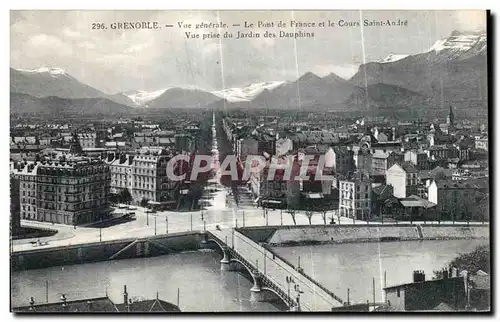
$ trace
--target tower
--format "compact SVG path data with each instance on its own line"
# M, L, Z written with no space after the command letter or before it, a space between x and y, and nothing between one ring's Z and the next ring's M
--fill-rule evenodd
M451 104L450 106L449 113L447 119L447 124L449 128L453 128L454 126L454 116Z

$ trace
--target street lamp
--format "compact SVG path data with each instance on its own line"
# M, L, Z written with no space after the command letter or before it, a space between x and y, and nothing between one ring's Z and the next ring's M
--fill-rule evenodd
M300 290L300 285L296 284L294 289L297 293L297 299L296 297L297 303L297 309L298 311L302 310L300 308L300 295L304 293L304 292Z
M294 283L294 281L292 277L293 276L286 276L286 280L288 292L288 299L291 300L290 288L290 284ZM290 309L292 304L294 303L290 301L292 303L289 303L289 309Z
M156 219L156 215L154 218L154 233L156 236L157 232Z
M166 221L166 234L168 234L168 216L165 217Z
M102 227L100 227L99 230L99 237L101 243L102 241Z

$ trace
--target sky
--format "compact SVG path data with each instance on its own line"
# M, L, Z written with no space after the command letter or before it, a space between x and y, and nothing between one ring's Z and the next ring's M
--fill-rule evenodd
M190 86L211 90L245 86L255 82L293 80L310 71L322 77L332 72L346 79L354 75L362 63L382 59L391 54L413 54L427 51L437 40L448 37L454 31L474 31L486 29L486 15L483 11L241 11L68 11L35 10L31 11L10 11L10 63L12 68L33 69L41 67L61 68L82 82L108 93L141 90L156 90L172 86ZM242 28L245 22L286 22L287 28L255 28L250 30L261 33L261 38L233 39L186 39L185 31L199 33L218 32L218 29L184 29L177 26L180 21L185 24L214 23L219 21L228 24L231 28L219 30L225 32L250 31ZM134 22L138 21L158 22L162 26L170 24L175 27L156 30L111 30L112 22ZM362 22L366 20L408 20L407 26L338 26L338 22ZM262 36L266 30L270 32L305 32L314 33L314 38L268 38ZM299 22L325 22L325 27L305 28L288 27L291 20ZM92 30L92 23L104 23L109 28L105 30ZM327 27L329 21L335 22L335 27ZM240 28L231 26L240 23Z

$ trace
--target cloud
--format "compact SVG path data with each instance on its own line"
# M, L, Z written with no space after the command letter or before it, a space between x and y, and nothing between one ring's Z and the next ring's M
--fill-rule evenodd
M486 11L482 10L464 10L462 11L457 11L455 14L461 30L465 31L469 31L486 30Z

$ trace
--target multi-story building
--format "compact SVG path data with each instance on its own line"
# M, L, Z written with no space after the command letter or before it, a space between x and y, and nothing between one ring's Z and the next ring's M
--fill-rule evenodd
M456 147L449 145L451 146L445 145L432 145L434 146L430 146L427 152L428 156L430 160L444 160L452 158L457 158L459 155L458 149Z
M475 139L475 148L478 149L482 149L488 151L488 137L479 137Z
M98 142L97 140L97 136L95 132L87 132L85 133L78 133L77 136L79 143L82 148L82 149L89 148L94 148L96 147Z
M356 173L348 178L341 179L339 182L339 210L342 216L364 220L365 220L371 217L371 182L369 177L363 173Z
M140 203L143 199L154 202L163 202L175 200L176 189L179 185L178 182L170 180L167 176L167 165L172 155L163 155L157 152L144 152L140 153L127 155L123 154L110 154L106 162L110 165L111 173L111 191L117 195L127 187L135 203Z
M250 136L250 137L243 138L236 141L236 150L235 148L236 156L239 158L243 161L250 155L257 155L258 153L258 142L254 137Z
M109 167L102 161L79 157L68 157L63 159L20 164L15 167L14 174L20 181L21 217L26 219L65 224L76 225L99 220L105 217L111 210L109 206L109 198L110 176Z
M123 190L128 189L130 193L133 188L133 184L132 167L134 155L130 155L110 153L108 156L107 161L110 167L111 177L111 183L110 192L114 194L120 194Z
M385 176L387 171L390 167L396 163L404 161L404 154L400 153L392 152L381 152L380 150L376 150L372 155L372 175L377 176Z
M386 183L393 186L394 192L394 196L398 198L405 198L411 195L417 194L418 181L418 177L419 171L414 167L412 163L408 162L400 162L402 163L397 163L387 170L386 179Z
M20 221L21 206L20 205L20 180L11 174L10 179L10 222L11 236L15 236L21 226Z
M426 169L428 169L429 165L428 159L428 155L424 152L422 151L410 150L405 152L404 157L404 161L406 161L412 163L416 168L421 170Z
M37 193L36 195L37 187L37 178L36 176L39 162L22 162L14 164L14 168L12 172L14 178L19 180L19 187L20 209L21 218L24 219L37 220Z
M372 167L373 163L371 151L367 149L359 149L359 150L354 156L355 160L356 170L359 172L364 172L368 174L372 174Z
M483 199L488 191L488 179L471 179L463 181L449 180L434 180L430 185L428 189L428 200L436 204L438 209L442 215L441 218L456 219L463 218L467 215L471 215L475 213L475 208L479 200Z
M338 173L343 174L347 174L355 171L354 155L353 151L344 146L334 146L333 149L333 169Z
M281 169L276 169L274 175L270 180L269 175L269 171L273 171L268 164L261 172L259 177L260 181L259 186L259 203L267 207L281 208L288 207L292 208L297 206L300 200L300 181L293 179L300 174L292 168L290 178L285 178L285 170Z
M194 141L190 134L184 133L179 133L174 135L175 143L176 150L188 152L193 152L195 147L194 146Z

